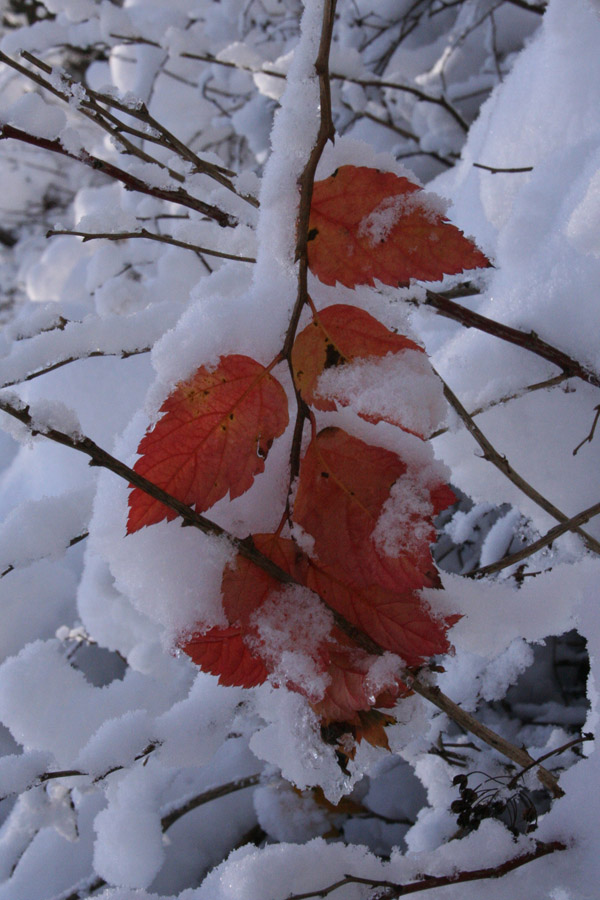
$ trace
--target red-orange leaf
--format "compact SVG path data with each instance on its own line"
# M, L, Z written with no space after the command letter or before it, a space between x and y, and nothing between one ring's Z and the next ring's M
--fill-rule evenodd
M399 695L408 693L405 685L397 678L391 678L386 691L374 696L373 690L369 685L368 674L370 668L377 658L356 647L346 646L342 643L328 645L329 655L328 673L330 680L323 697L319 702L311 704L323 723L340 722L359 724L360 720L358 713L379 706L393 706Z
M141 441L137 452L142 455L133 468L140 474L188 505L195 505L197 512L203 512L228 493L232 499L249 490L256 475L264 470L264 462L273 440L285 431L288 421L288 404L284 390L267 369L251 358L240 355L223 356L215 370L200 367L193 377L179 384L161 407L162 417ZM128 534L165 519L172 520L176 513L135 487L129 497Z
M370 445L338 428L325 428L311 442L302 461L297 494L294 506L294 518L315 540L315 554L320 564L336 566L342 564L352 584L368 586L375 583L395 592L432 585L411 559L397 559L386 556L372 541L372 533L393 485L406 472L407 467L397 454L380 447Z
M267 679L268 671L263 661L258 657L253 655L245 643L242 629L239 625L223 628L213 628L203 634L193 634L180 647L202 670L218 676L221 684L228 686L238 686L249 688L262 683Z
M373 534L380 514L394 484L406 471L406 464L395 454L382 448L371 446L337 428L327 428L320 432L309 446L301 465L297 495L294 507L294 518L314 539L314 557L311 561L306 583L333 609L386 649L400 655L409 664L416 665L428 657L449 650L446 632L451 622L434 618L419 597L418 591L425 587L439 587L440 581L428 545L434 534L433 525L426 521L422 539L407 552L392 557L373 541ZM448 501L453 495L436 486L436 496L431 498L432 515L444 496Z
M447 628L457 620L434 619L415 589L407 588L394 591L373 584L366 586L353 584L342 561L338 566L325 566L316 562L311 564L306 585L319 594L329 607L344 616L346 620L373 639L384 649L397 654L409 665L419 665L432 656L447 652L451 648L447 636ZM429 581L432 586L440 586L436 576Z
M238 622L247 627L249 618L264 602L272 591L281 590L282 584L246 558L238 555L230 566L225 569L222 580L222 592L224 613L230 623ZM255 548L302 584L305 584L308 559L302 555L294 542L275 534L254 534L252 538Z
M394 333L367 312L357 307L344 304L336 304L314 314L312 322L297 336L292 349L292 366L296 384L306 402L320 410L335 410L335 399L343 406L349 402L335 394L333 398L320 396L317 390L318 380L325 370L361 359L372 357L382 358L391 353L399 353L405 350L424 351L413 340L401 334ZM389 421L389 417L377 415L376 419ZM392 424L401 424L395 417ZM362 413L363 418L374 418Z
M311 270L325 284L333 285L337 282L351 288L361 284L373 285L375 279L390 285L407 285L411 278L426 281L437 281L447 274L459 273L463 270L490 266L489 261L461 231L450 223L417 185L393 173L365 167L342 166L329 178L315 183L309 225L308 259Z

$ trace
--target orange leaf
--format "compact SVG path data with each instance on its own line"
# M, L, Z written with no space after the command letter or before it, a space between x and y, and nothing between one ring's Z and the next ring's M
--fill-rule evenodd
M161 407L162 417L140 442L138 452L141 456L134 466L135 471L188 505L194 505L199 513L206 510L228 493L232 499L249 490L256 475L264 470L264 462L273 440L284 432L288 422L288 403L284 390L267 369L251 358L239 355L223 356L215 369L199 368L193 377L179 384ZM177 514L136 487L132 489L129 499L128 533L132 533L144 526L175 518Z
M335 395L332 399L319 396L317 389L318 380L325 370L361 359L372 357L384 358L387 354L410 350L425 352L415 342L403 335L394 333L367 312L357 307L343 304L337 304L314 313L312 322L297 336L292 349L292 364L295 382L305 401L319 410L335 410L335 399L343 406L349 402ZM390 417L361 414L363 418L390 421ZM402 424L394 417L392 424Z
M264 663L260 658L253 655L245 643L241 627L234 626L223 628L213 628L203 634L194 634L181 645L181 649L204 671L219 676L219 683L228 686L238 686L249 688L262 683L267 679L268 671Z
M333 285L337 282L351 288L361 284L374 285L374 279L393 286L407 285L411 278L426 281L439 281L444 275L460 273L464 270L490 266L489 261L461 231L450 223L435 207L417 185L393 173L365 167L342 166L330 177L314 184L308 238L308 259L311 270L324 284Z

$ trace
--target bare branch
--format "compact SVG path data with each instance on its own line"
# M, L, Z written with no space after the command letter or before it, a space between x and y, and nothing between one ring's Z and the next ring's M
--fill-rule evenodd
M537 765L536 761L523 749L515 746L478 721L441 692L437 686L429 685L422 680L408 674L405 678L406 683L413 691L426 699L448 715L454 721L468 732L478 737L491 747L523 768L530 768ZM538 765L537 777L546 789L556 798L565 795L555 776L543 767Z
M516 774L507 785L507 789L514 789L519 779L529 770L533 767L548 759L561 754L565 751L584 742L595 740L593 733L584 733L581 737L577 737L569 741L555 749L548 752L540 757Z
M65 149L58 139L50 139L38 137L8 124L0 124L0 139L14 139L73 159L122 183L126 189L132 190L192 209L215 221L223 227L233 227L238 223L234 217L215 206L195 198L182 188L162 188L150 185L128 172L115 165L90 154L83 149L77 155Z
M555 506L514 470L506 458L495 449L446 383L442 379L445 397L457 413L469 431L483 451L483 458L491 463L500 471L518 488L546 512L562 524L569 523L569 517ZM596 553L600 553L600 542L584 531L577 525L573 525L569 529L578 534L583 540L588 548Z
M71 539L66 547L71 547L86 539L89 535L89 532L86 531L81 534ZM30 563L25 564L16 566L12 564L0 573L0 578L2 578L17 568L22 568L26 565L29 565Z
M533 166L518 167L510 168L502 168L494 167L478 163L473 163L473 166L488 171L493 174L504 173L523 173L533 171Z
M64 366L83 359L114 356L124 359L134 356L150 352L150 346L135 350L110 352L108 351L91 351L77 356L73 356L32 372L25 377L6 382L0 385L0 390L9 387L26 382L56 370Z
M257 785L260 781L261 775L259 773L229 782L229 783L207 790L176 807L170 812L162 817L161 824L164 833L177 821L182 817L200 806L234 792L248 788Z
M239 256L207 248L177 239L169 235L164 235L148 231L143 228L138 231L99 233L92 233L73 230L50 230L46 233L46 237L61 235L79 236L83 238L83 243L97 239L102 239L115 241L142 238L164 243L210 256L236 261L252 263L257 262L254 257Z
M411 302L418 306L432 306L438 314L458 322L466 328L472 327L527 350L545 359L560 368L566 376L579 378L600 388L600 376L587 368L562 351L539 338L535 332L524 332L491 319L473 311L469 310L445 296L427 289L425 302L414 298Z
M410 894L447 886L481 880L500 878L512 871L547 855L567 849L566 845L558 841L544 843L537 841L533 850L515 857L499 865L475 870L460 871L447 876L424 876L417 881L406 884L398 884L383 880L362 878L358 876L348 875L325 888L300 894L290 894L285 900L311 900L311 898L325 898L340 888L351 884L364 885L377 890L372 896L373 900L395 900Z
M600 404L595 407L595 414L592 425L590 431L586 437L575 447L573 451L573 455L575 456L584 444L592 442L600 415Z
M510 394L505 395L482 406L469 413L471 417L477 416L495 407L523 397L529 393L549 389L553 387L558 386L568 380L568 376L564 375L559 375L541 382L526 386ZM430 441L448 432L449 428L445 427L437 430L428 437Z
M496 562L467 573L467 577L478 578L494 574L531 556L550 544L564 533L574 530L578 526L583 525L592 518L600 514L600 503L596 503L565 522L553 527L543 536L520 550L509 555Z

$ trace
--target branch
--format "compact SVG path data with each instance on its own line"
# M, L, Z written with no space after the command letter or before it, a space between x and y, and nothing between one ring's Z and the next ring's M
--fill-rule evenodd
M17 568L23 568L28 565L37 560L31 560L21 565L16 566L12 564L10 565L0 573L0 578L2 578ZM67 548L74 546L85 539L89 536L89 532L86 531L81 534L71 539L67 544ZM42 559L45 557L39 557ZM1 796L0 800L3 799Z
M473 166L491 172L492 174L505 173L523 173L533 171L533 166L506 168L493 167L479 163L473 163Z
M211 256L236 261L255 263L256 259L252 257L240 256L206 248L187 242L181 241L171 236L150 232L143 228L138 231L101 233L94 233L66 230L50 230L46 232L46 237L61 235L79 236L83 238L83 243L97 239L102 239L116 241L138 238L148 239L189 250Z
M9 387L26 382L56 370L61 367L83 359L111 356L116 356L123 359L149 352L152 348L146 347L137 350L121 351L117 351L113 352L97 350L84 353L78 356L72 356L32 372L25 377L6 382L0 385L0 390Z
M505 395L482 406L472 411L469 415L473 417L477 416L497 406L522 397L530 393L551 388L559 385L568 380L568 376L561 374L537 383L526 386L510 394ZM428 439L432 440L448 432L449 427L444 427L437 430L430 435ZM585 441L589 440L586 437Z
M236 174L228 169L203 160L150 114L145 104L141 102L136 106L131 106L108 95L97 92L77 81L62 70L57 70L27 51L21 51L22 57L49 75L57 75L68 90L62 91L37 73L26 68L0 51L0 60L69 105L76 99L79 112L92 121L123 145L126 152L164 168L176 180L183 182L186 177L124 138L123 131L140 140L156 144L175 153L182 159L192 164L196 171L211 178L253 206L259 206L256 198L238 192L230 177ZM101 103L147 125L147 131L142 131L131 126L103 108Z
M355 84L364 87L372 87L395 90L411 94L421 101L441 106L452 116L463 131L468 132L469 125L456 108L443 95L438 97L427 93L415 86L396 82L379 79L353 77L333 72L330 72L330 79ZM274 70L249 66L219 59L210 54L197 54L189 52L182 52L180 56L239 70L246 71L252 74L261 74L285 80L286 74Z
M272 577L285 584L296 583L295 579L256 549L251 538L239 539L211 520L197 513L193 509L158 487L106 452L87 437L69 435L52 428L41 430L34 422L26 405L18 407L0 396L0 409L27 426L33 435L42 433L46 438L90 456L91 465L100 466L109 470L176 512L183 519L183 524L195 527L205 534L227 538L240 555L256 565ZM409 677L412 690L429 700L445 712L466 730L478 735L486 743L522 766L529 765L533 759L524 751L520 750L483 725L455 704L438 689L421 682L416 673L411 672ZM332 614L335 622L356 644L371 654L379 656L384 653L383 649L367 635L351 624L320 597ZM547 773L543 776L554 796L560 796L561 791L552 775Z
M235 218L217 207L193 197L182 188L175 189L152 186L126 171L81 149L78 155L64 148L58 139L50 139L34 136L9 124L0 124L0 139L12 139L63 155L86 165L94 170L99 171L111 178L122 183L127 190L132 190L192 209L215 221L223 227L233 227L238 223Z
M410 301L416 305L432 306L438 314L458 322L466 328L472 327L527 350L545 359L560 368L567 377L577 377L600 388L600 376L584 366L562 351L539 338L535 332L525 332L503 324L467 309L449 299L443 295L427 289L425 301L414 299Z
M253 563L279 582L286 584L297 584L296 580L285 571L256 549L251 537L240 539L213 521L199 514L190 507L142 476L119 460L109 454L86 436L67 434L53 428L42 428L35 423L26 405L18 406L0 396L0 409L19 421L27 427L33 435L41 434L50 440L90 456L90 465L106 468L123 479L174 511L182 518L184 525L195 527L205 534L226 538L241 556ZM384 651L370 638L350 623L323 601L332 614L337 625L360 646L373 655L382 655Z
M565 751L572 748L577 745L589 741L594 740L594 735L591 733L586 733L581 736L573 739L555 749L548 752L535 760L521 771L516 774L507 785L508 790L515 788L519 779L529 770L534 766L554 756L559 755Z
M467 573L467 577L478 578L496 573L529 557L550 544L567 531L573 531L579 526L584 524L592 518L600 514L600 503L597 503L562 523L553 527L543 536L520 550L509 555L496 562Z
M162 831L165 832L177 821L182 817L200 806L231 793L257 785L260 781L261 775L258 773L244 778L238 779L208 790L186 801L161 818L161 823Z
M491 463L500 471L518 488L546 512L564 525L570 521L568 516L556 507L514 470L506 458L496 450L445 382L441 378L445 397L457 413L469 431L483 451L483 458ZM600 553L600 542L581 529L580 525L573 525L568 528L580 536L588 548L596 553Z
M510 759L522 768L530 768L536 766L536 762L527 751L512 744L481 723L442 693L438 687L427 684L409 673L404 679L409 687L416 693L423 697L443 711L460 726L482 740L491 747ZM555 797L560 797L564 795L564 791L559 787L557 778L542 766L538 766L537 777L546 789Z
M350 884L365 885L378 891L371 895L372 900L395 900L408 894L431 890L436 888L475 881L502 877L512 871L533 861L553 853L567 849L566 845L559 841L549 842L537 841L533 850L495 866L473 870L461 871L445 876L423 876L420 880L407 884L398 884L383 880L370 879L349 875L322 889L305 893L288 895L287 900L310 900L310 898L324 898L338 889Z

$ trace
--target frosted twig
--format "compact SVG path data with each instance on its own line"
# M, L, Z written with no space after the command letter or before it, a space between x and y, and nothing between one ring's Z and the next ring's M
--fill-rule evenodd
M414 298L408 301L418 306L432 306L438 314L458 322L466 328L472 327L527 350L545 359L560 368L566 376L579 378L600 388L600 376L587 368L564 352L539 338L535 332L526 332L503 324L463 307L446 296L427 289L425 301Z
M94 170L101 172L116 181L123 183L126 188L195 210L216 222L223 227L233 227L238 223L235 218L218 207L195 198L182 188L163 188L151 185L127 171L82 149L77 154L66 150L58 139L49 139L36 136L6 123L0 123L0 139L14 139L67 157L80 162Z
M459 871L447 876L423 876L419 880L404 884L400 884L382 880L362 878L358 876L348 875L324 888L300 894L288 894L286 900L311 900L311 898L324 898L341 888L349 884L364 885L377 890L371 896L372 900L395 900L410 894L447 886L475 881L502 877L512 871L535 860L556 852L567 849L565 844L559 841L549 842L536 841L533 850L515 857L495 866L473 870Z
M67 547L71 547L84 540L89 536L89 532L86 531L81 534L73 538L68 542ZM21 565L17 566L11 564L5 569L0 573L0 578L2 578L17 568L21 568ZM27 565L31 564L28 561Z
M257 259L253 257L241 256L203 247L187 242L179 240L169 235L164 235L148 231L144 227L138 231L99 233L92 233L73 230L50 230L46 233L46 237L61 235L69 235L83 237L83 243L97 239L102 239L115 241L142 238L164 243L210 256L236 261L255 263Z
M256 207L259 202L253 197L239 192L230 178L236 174L228 169L203 160L150 114L145 104L141 101L139 106L131 106L116 99L83 85L61 70L60 79L72 89L78 88L77 106L80 113L91 120L122 144L126 152L164 168L176 180L184 182L186 177L124 138L123 131L140 140L157 144L174 152L182 159L192 164L195 170L210 177L245 201ZM5 55L0 53L0 59L12 68L69 104L73 95L58 89L55 85ZM99 104L111 107L128 116L148 126L146 131L139 130L115 116ZM21 55L29 62L50 76L55 70L51 66L27 51L22 51Z
M238 779L203 792L177 806L161 818L161 826L164 833L177 821L183 816L204 804L232 793L241 790L257 785L260 781L261 775L258 773L244 778Z
M464 132L468 131L468 124L461 115L444 96L431 95L414 85L374 78L359 78L330 71L330 80L341 81L365 87L373 87L381 89L388 89L411 94L421 101L441 106L452 116ZM284 73L264 67L257 68L239 63L219 59L210 54L198 54L190 52L182 52L179 56L248 72L252 74L261 74L281 79L287 78Z
M594 740L594 735L591 733L586 733L581 736L573 739L555 749L548 752L535 760L515 775L507 785L507 789L515 789L518 779L534 766L554 756L559 755L565 751L581 743Z
M555 506L513 469L506 457L499 453L483 433L446 383L441 378L445 397L457 413L470 433L479 445L483 451L483 458L494 465L501 472L518 488L546 512L562 524L569 522L569 517ZM577 525L571 525L569 529L578 534L589 549L596 553L600 553L600 542L584 531Z
M469 413L471 417L477 416L495 407L520 398L530 393L540 390L549 389L561 384L568 379L568 375L559 375L551 378L522 388L512 393L491 401ZM448 432L449 428L445 427L437 430L428 437L430 441Z
M536 766L536 762L527 751L510 743L469 714L448 697L436 686L430 685L410 673L403 678L408 686L416 693L423 697L443 711L459 725L514 762L522 768L528 768ZM559 797L564 795L556 777L542 766L538 764L537 775L538 779L554 797Z
M529 557L550 544L564 533L574 530L578 526L583 525L592 518L600 514L600 503L597 503L562 523L553 527L544 535L535 541L496 562L467 573L467 577L476 578L494 574Z
M0 387L2 389L26 382L56 370L66 365L85 359L110 356L114 356L124 359L134 356L150 352L151 347L145 347L140 349L126 351L122 350L113 352L107 351L95 351L85 352L80 355L70 357L52 364L41 369L36 370L21 378L16 379L3 383Z

